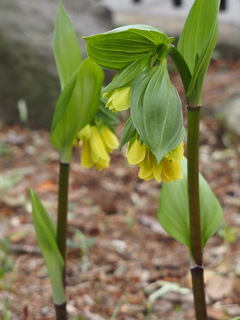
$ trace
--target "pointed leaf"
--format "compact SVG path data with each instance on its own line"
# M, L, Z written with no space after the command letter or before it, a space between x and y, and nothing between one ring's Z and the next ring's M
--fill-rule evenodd
M201 57L196 65L192 78L190 82L189 87L187 93L187 97L190 104L195 105L202 105L202 90L204 82L205 77L213 51L217 42L218 32L217 34L217 29L216 27L215 32L202 53Z
M79 67L67 83L60 95L58 99L53 118L51 132L56 127L58 123L64 115L66 111L66 107L71 99L71 97L76 86L76 84L80 71L80 67L82 66L79 66Z
M100 105L96 115L94 119L96 120L94 121L101 121L114 132L115 130L115 126L119 123L118 114L115 112L110 111L109 109L105 107L106 103L106 99L101 99Z
M65 292L62 279L63 272L64 266L64 262L56 242L56 232L55 227L53 223L41 202L37 195L30 188L30 194L32 206L32 211L34 224L37 238L39 246L43 255L51 281L53 293L53 298L54 304L61 305L66 301Z
M108 32L83 38L87 41L87 52L90 58L94 60L99 65L102 67L112 69L122 69L132 62L139 59L149 52L153 52L163 44L170 44L174 39L168 37L160 30L147 25L131 25L123 27L117 28Z
M103 71L94 62L87 58L82 63L77 71L66 85L59 98L54 115L51 131L51 143L61 152L61 161L65 163L69 163L71 158L72 143L75 136L79 131L82 128L92 120L99 108L101 87L104 76Z
M62 89L63 89L67 82L79 66L81 62L81 54L80 49L76 35L71 22L63 6L59 0L56 22L54 30L54 55L55 59Z
M103 93L106 92L114 91L114 90L125 86L129 86L136 77L141 73L143 69L149 68L150 62L150 56L149 54L145 56L144 56L128 65L127 67L119 71L107 87L104 88Z
M131 103L131 115L133 124L144 143L149 147L159 163L164 156L170 151L177 147L183 140L184 136L184 132L182 114L182 105L178 94L175 88L171 83L168 73L166 60L164 59L160 66L153 67L151 69L141 73L132 86Z
M126 121L124 129L122 135L120 145L120 149L134 137L137 132L133 124L131 117L128 117L130 118Z
M215 0L211 1L207 0L195 0L187 19L180 37L178 45L178 49L183 56L193 77L189 89L187 96L192 104L199 105L201 104L201 97L203 81L211 58L212 53L217 41L217 22L220 0Z
M158 210L158 220L167 233L175 239L190 248L189 213L188 204L187 181L187 160L185 159L181 162L183 170L183 179L178 180L173 182L163 183ZM222 210L218 201L204 178L199 174L200 196L201 219L202 241L202 246L204 247L210 237L212 236L219 226L222 220Z

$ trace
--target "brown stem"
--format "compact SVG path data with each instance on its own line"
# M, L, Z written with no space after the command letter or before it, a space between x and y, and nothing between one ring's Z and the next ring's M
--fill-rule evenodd
M195 266L191 269L192 283L193 289L194 303L196 318L196 320L207 320L207 312L205 298L204 277L204 270L202 266Z
M59 320L66 320L68 318L67 315L66 302L61 305L56 305L55 303L54 307L55 306L56 319Z
M60 163L59 183L58 200L58 206L57 229L57 234L56 238L58 247L61 254L64 260L64 267L62 277L63 285L65 289L66 283L65 277L66 255L66 250L67 228L67 224L68 202L68 197L69 175L69 167L70 167L68 163ZM67 320L66 302L61 305L55 305L56 317L57 320Z

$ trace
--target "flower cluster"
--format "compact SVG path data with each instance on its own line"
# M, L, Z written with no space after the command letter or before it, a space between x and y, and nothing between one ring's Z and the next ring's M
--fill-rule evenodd
M138 176L142 179L148 180L155 179L159 182L165 182L174 181L182 178L182 170L180 161L183 159L183 143L184 131L182 121L181 102L176 90L171 83L167 68L167 61L164 55L161 59L161 63L154 57L154 63L149 63L148 58L136 61L126 66L124 70L119 71L112 81L104 90L103 97L107 99L106 108L115 112L131 109L129 121L125 126L123 134L123 142L128 143L127 157L129 164L136 165L140 168ZM160 162L157 159L162 148L167 151ZM177 146L174 150L170 150L174 140ZM174 135L174 138L169 140L170 133Z
M129 163L139 165L139 177L143 179L150 179L155 178L158 182L176 180L181 177L181 168L180 161L183 156L183 143L185 132L183 124L182 103L178 93L171 81L169 74L167 57L173 50L172 43L175 38L166 35L162 30L146 25L130 25L112 30L104 33L86 37L88 55L95 63L103 68L118 71L111 81L102 91L104 99L108 99L105 106L107 111L120 112L130 109L130 116L126 122L122 134L121 147L129 142L127 155Z
M88 168L95 166L99 170L109 167L110 158L109 153L111 153L114 149L118 148L119 144L118 140L114 133L106 126L103 123L101 126L91 125L87 125L77 134L77 138L82 146L81 161L81 166Z
M156 158L147 146L143 143L140 143L136 138L131 144L130 142L127 153L127 158L130 165L136 165L140 168L138 176L142 179L149 180L155 178L159 182L163 181L164 182L174 181L182 178L182 171L180 162L183 158L183 142L181 143L174 149L165 155L158 165Z
M129 164L136 165L140 168L138 176L142 179L149 180L154 178L159 182L163 181L164 182L175 181L182 178L182 170L180 162L183 158L184 149L183 146L183 142L179 144L176 148L172 150L165 155L159 165L156 158L146 144L140 143L138 139L134 138L129 144L127 153L127 157ZM114 90L116 91L105 93L105 98L109 98L106 107L113 111L121 111L126 110L130 107L130 103L131 87L127 86Z

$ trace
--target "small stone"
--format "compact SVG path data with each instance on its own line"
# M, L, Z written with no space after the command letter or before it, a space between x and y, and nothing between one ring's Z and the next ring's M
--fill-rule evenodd
M51 312L51 310L49 306L45 305L41 307L40 311L41 315L45 316L50 314Z
M69 303L67 305L67 312L73 316L73 315L76 316L78 311L77 309L73 304Z
M236 317L240 315L240 306L235 304L229 306L228 307L227 305L226 310L229 316L234 317Z

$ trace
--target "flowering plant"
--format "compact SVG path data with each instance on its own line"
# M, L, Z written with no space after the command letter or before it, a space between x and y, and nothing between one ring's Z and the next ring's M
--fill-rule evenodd
M195 0L180 37L177 48L172 43L174 39L166 35L162 30L146 25L133 25L117 28L105 33L86 37L88 58L83 60L76 36L70 20L60 0L54 34L54 54L62 90L57 103L52 123L50 138L53 145L60 153L60 163L57 224L53 223L37 195L30 189L36 235L47 266L53 289L53 300L58 320L67 320L65 281L69 166L71 161L73 145L82 147L81 164L88 168L95 166L99 171L109 166L110 154L115 148L128 144L127 155L128 163L139 166L139 177L146 180L155 179L159 182L163 182L158 213L158 219L167 232L189 248L196 318L203 320L207 320L203 275L203 248L220 223L222 215L220 205L207 183L199 173L198 164L199 160L198 147L200 111L202 103L202 89L206 72L217 40L217 16L220 0ZM184 148L185 130L183 125L182 104L178 93L171 82L168 71L168 56L173 58L181 77L186 95L188 115L187 142L187 161L184 157ZM130 114L123 131L120 144L115 136L116 112L129 110ZM104 75L102 68L113 69L118 72L108 86L102 89Z
M166 181L175 180L181 177L181 170L180 161L183 157L183 145L184 133L181 103L179 96L169 77L167 67L167 55L171 47L172 38L167 37L161 30L145 25L133 25L115 29L104 34L86 37L88 55L101 66L119 70L112 82L104 90L104 97L108 99L106 107L113 111L122 111L130 108L131 115L125 127L121 146L129 142L127 157L130 164L137 164L140 168L139 177L145 179L155 178L159 183L162 179ZM172 159L169 155L175 149L179 150L178 157ZM108 50L102 50L108 40L113 45L107 46ZM119 60L123 62L119 65Z
M203 249L207 241L216 230L222 220L222 213L219 203L205 180L199 174L199 163L198 147L200 111L202 103L202 88L212 53L217 41L218 13L220 0L195 0L187 19L180 37L177 48L172 44L173 38L166 35L162 30L146 25L131 25L114 29L105 33L86 37L88 55L95 63L104 68L117 70L117 74L109 85L103 90L105 98L109 99L106 107L113 111L122 111L130 108L130 116L123 131L120 147L128 143L127 157L130 164L136 165L140 168L139 177L147 180L155 178L159 182L163 182L158 214L159 221L168 233L176 239L189 247L191 259L191 268L195 306L196 318L203 320L207 319L203 275ZM183 158L183 143L185 132L183 125L181 101L177 92L170 79L167 66L168 56L172 58L179 72L184 86L187 103L188 118L187 139L187 160Z
M109 153L118 147L119 143L114 132L114 128L117 121L116 115L112 115L112 112L105 108L106 101L101 98L101 93L104 74L101 68L94 63L91 59L87 58L83 60L77 38L71 22L61 2L59 2L57 16L54 33L54 54L61 86L61 92L58 99L52 122L50 135L50 139L54 147L59 151L60 161L58 201L57 224L53 222L36 193L32 189L30 192L34 223L37 239L47 267L52 286L53 296L53 302L55 306L56 315L56 319L67 320L67 302L65 288L66 252L68 197L69 169L72 156L72 151L73 147L78 145L82 148L81 159L81 164L88 168L95 166L99 170L108 167L110 159Z

